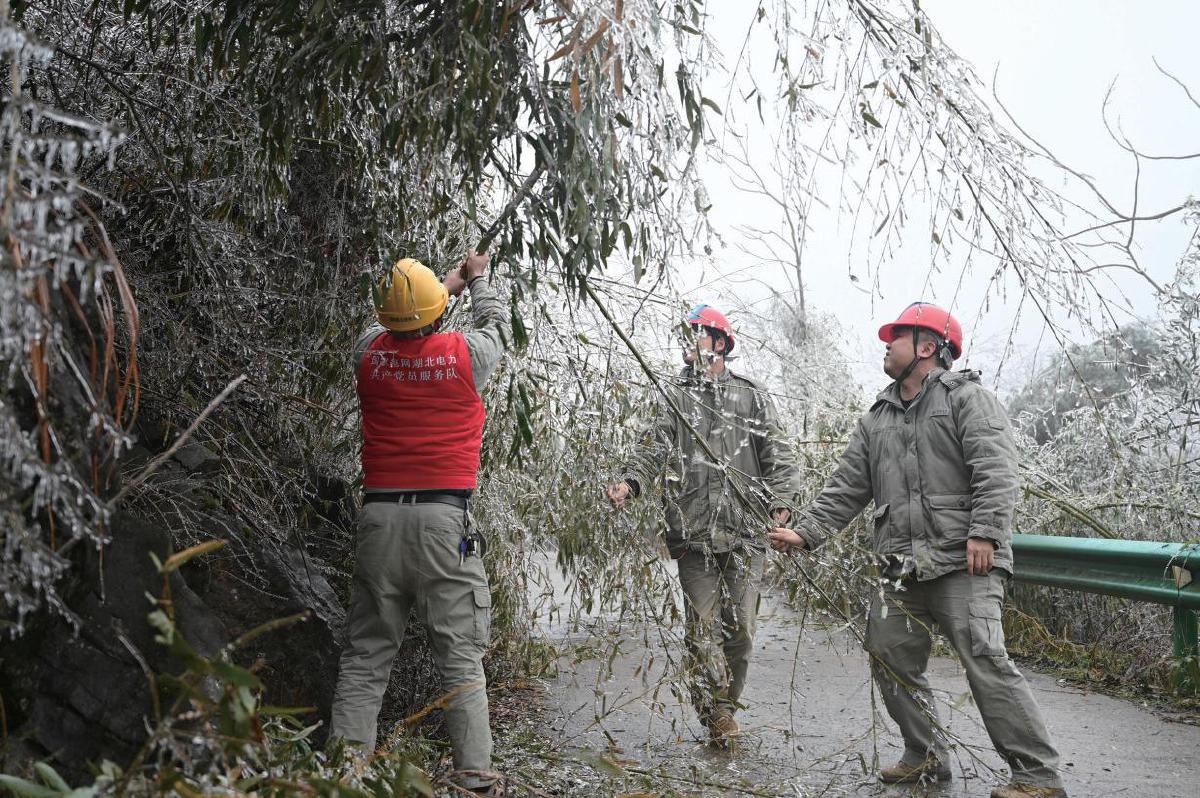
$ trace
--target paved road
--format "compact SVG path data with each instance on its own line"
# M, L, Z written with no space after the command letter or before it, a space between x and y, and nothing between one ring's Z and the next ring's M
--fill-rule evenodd
M885 788L873 779L877 763L890 764L900 755L899 737L871 687L865 655L848 633L801 623L794 612L765 598L741 721L748 732L734 750L724 753L705 744L701 729L672 693L664 650L651 630L649 647L637 628L617 628L600 618L589 636L574 634L559 643L581 643L598 655L578 661L569 652L560 663L560 675L548 683L553 731L563 749L608 750L625 768L657 774L629 790L656 783L695 793L695 781L709 783L701 792L715 794L898 796L911 794L911 789ZM1078 689L1024 668L1063 756L1065 782L1071 796L1175 797L1200 794L1200 726L1168 721L1141 705ZM931 682L939 692L941 717L960 744L955 748L953 783L922 794L938 796L987 796L993 786L1004 781L1005 771L991 748L969 696L961 668L953 658L934 657L930 670ZM620 650L609 666L606 645L618 641Z

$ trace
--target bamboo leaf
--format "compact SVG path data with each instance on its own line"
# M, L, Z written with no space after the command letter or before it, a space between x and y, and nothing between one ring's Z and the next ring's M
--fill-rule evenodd
M171 573L195 557L217 550L227 545L228 541L224 539L213 539L196 545L170 556L163 564L160 569L161 573L166 574Z
M582 108L582 102L579 81L578 71L577 70L572 73L572 77L570 87L570 98L572 106L577 114L581 112Z
M286 717L315 713L318 708L311 706L289 707L270 705L266 705L260 708L260 714L264 715Z
M427 798L433 798L434 791L427 775L422 770L411 763L405 762L396 783L406 791L411 791Z
M231 648L235 649L245 645L263 634L293 625L307 620L311 614L308 609L293 615L272 620L262 624L241 635L231 644Z
M563 57L572 51L576 46L582 27L582 22L579 22L568 37L566 43L551 55L547 60L548 63Z
M581 55L588 53L597 44L607 31L609 24L608 19L603 19L597 29L584 43L581 49Z
M64 779L48 764L44 762L38 762L34 764L34 768L38 775L45 784L50 787L65 792L70 791L70 787Z
M590 765L598 771L610 777L619 778L626 775L626 771L608 755L592 751L583 751L577 756L580 760Z
M213 30L213 24L209 15L198 15L196 19L195 28L195 51L197 60L202 59L207 49Z
M212 661L213 673L229 683L253 689L262 689L262 685L259 679L248 670L221 660Z
M511 311L511 326L515 345L519 348L525 347L528 343L528 334L522 318L518 313L515 307Z
M24 798L61 798L61 792L25 780L17 777L0 774L0 785L6 788L15 795Z

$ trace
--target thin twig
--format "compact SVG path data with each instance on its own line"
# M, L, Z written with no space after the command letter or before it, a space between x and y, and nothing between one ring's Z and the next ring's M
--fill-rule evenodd
M113 508L130 492L140 486L162 466L166 460L176 453L198 428L203 421L243 382L248 379L247 374L241 374L227 385L223 391L215 397L180 436L176 440L169 449L159 455L141 472L124 486L107 504L109 508Z
M1177 84L1184 92L1190 101L1200 109L1200 101L1192 93L1187 85L1177 77L1159 64L1156 57L1151 57L1157 69L1165 76ZM1200 156L1200 152L1196 155Z
M1188 203L1183 203L1173 208L1154 214L1141 216L1133 215L1127 216L1121 215L1116 219L1089 227L1061 237L1065 241L1094 231L1126 223L1141 221L1155 221L1163 219L1186 209Z

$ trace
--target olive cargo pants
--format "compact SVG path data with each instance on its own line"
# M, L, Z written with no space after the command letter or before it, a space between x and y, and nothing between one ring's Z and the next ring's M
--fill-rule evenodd
M963 569L929 581L903 580L901 591L889 586L873 599L867 627L866 647L871 657L872 670L889 713L900 728L906 747L901 762L916 766L932 755L946 764L945 740L925 673L932 644L930 632L937 625L959 655L973 697L993 745L1011 768L1013 780L1044 787L1062 787L1058 769L1059 756L1052 744L1029 685L1007 655L1001 618L1005 573L995 569L988 575L969 576Z
M459 544L467 530L467 513L453 505L437 503L408 504L379 502L365 504L359 517L356 544L356 567L331 721L331 736L373 747L376 741L378 716L394 658L401 646L411 609L425 626L445 690L454 695L443 709L456 769L485 771L491 768L492 743L482 658L490 639L490 593L483 562L477 554L460 559ZM486 786L490 780L465 775L461 782L468 787Z
M693 704L702 722L707 723L718 713L733 714L745 685L755 629L760 586L764 567L764 556L761 552L743 550L721 553L688 550L677 561L679 578L684 597L686 630L685 642L688 653L687 667L690 673L688 682Z

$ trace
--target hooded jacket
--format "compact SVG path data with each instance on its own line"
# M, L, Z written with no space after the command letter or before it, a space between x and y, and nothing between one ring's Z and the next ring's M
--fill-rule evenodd
M996 547L994 566L1013 573L1012 525L1019 484L1016 448L1007 415L999 400L980 384L979 372L934 370L926 377L920 393L905 408L896 382L883 391L859 422L835 470L816 499L800 513L795 527L810 549L817 547L828 532L843 529L873 500L873 550L879 554L911 559L917 580L926 581L966 567L966 542L969 536L990 540Z
M676 384L668 388L679 408L716 457L714 463L668 406L662 406L660 419L651 428L623 471L631 483L646 485L660 474L664 476L666 543L674 559L691 549L726 552L745 544L757 549L765 548L769 510L795 507L799 487L794 455L786 444L771 397L756 383L725 368L716 378L696 373L690 367L682 370Z

